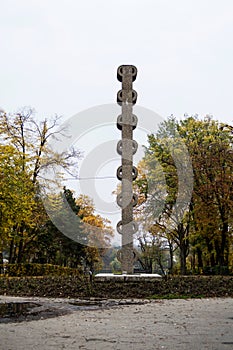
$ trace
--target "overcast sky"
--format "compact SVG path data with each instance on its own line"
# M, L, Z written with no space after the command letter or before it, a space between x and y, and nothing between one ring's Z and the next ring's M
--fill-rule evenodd
M233 118L233 0L227 0L100 0L93 1L66 0L0 0L0 106L8 112L12 112L23 106L31 106L37 111L40 118L56 114L61 115L66 119L79 112L94 106L115 102L120 85L116 78L117 67L122 64L135 64L138 69L138 77L133 86L138 93L138 104L153 110L165 118L172 114L180 118L186 113L190 115L197 114L201 115L212 114L215 118L232 124ZM115 174L115 165L111 175ZM106 187L109 194L111 187Z
M28 104L33 107L42 115L51 115L55 113L68 117L82 110L95 105L115 102L116 92L120 87L116 79L116 68L123 63L135 64L139 71L135 87L139 95L138 104L153 109L165 117L172 113L178 117L186 113L204 115L211 112L217 120L233 121L232 95L233 85L233 0L143 0L99 0L95 1L63 0L1 0L0 23L0 65L1 69L0 106L9 112Z

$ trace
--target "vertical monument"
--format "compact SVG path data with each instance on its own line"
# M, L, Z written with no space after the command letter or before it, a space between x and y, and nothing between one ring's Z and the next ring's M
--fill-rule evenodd
M137 176L137 168L133 164L133 156L136 152L138 147L137 143L133 138L133 131L137 125L137 117L133 113L133 106L136 102L137 98L137 93L132 87L137 75L137 68L132 65L121 65L117 71L117 78L122 84L122 88L117 95L117 103L121 106L122 112L117 119L117 126L119 130L121 130L122 137L117 146L117 151L121 156L121 165L117 170L117 177L121 182L121 192L117 197L117 204L121 207L122 217L117 226L117 230L122 236L122 248L118 252L117 257L121 264L123 273L132 274L134 262L137 260L137 254L133 247L133 236L138 230L137 224L133 219L133 208L137 203L137 196L133 192L133 182Z

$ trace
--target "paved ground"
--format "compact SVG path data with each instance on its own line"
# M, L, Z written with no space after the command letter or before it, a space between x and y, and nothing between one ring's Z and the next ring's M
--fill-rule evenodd
M58 317L13 323L0 323L0 350L26 350L35 349L39 350L62 349L130 350L181 349L197 350L207 349L216 350L233 349L233 299L227 298L225 299L160 300L141 304L136 301L134 305L119 305L115 307L99 308L92 310L69 310L68 314ZM58 308L65 310L68 300L32 298L14 298L0 297L0 302L10 301L29 300L54 305Z

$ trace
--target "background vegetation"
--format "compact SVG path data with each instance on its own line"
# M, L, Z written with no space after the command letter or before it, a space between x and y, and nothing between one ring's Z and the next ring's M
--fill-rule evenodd
M156 261L162 269L162 260L161 251L168 250L170 257L169 270L179 272L184 275L188 273L226 274L232 271L233 259L233 168L232 127L221 124L207 116L203 121L192 116L178 122L173 116L161 124L157 133L148 136L149 145L144 158L140 165L140 176L134 185L140 199L139 205L136 209L136 214L141 225L141 231L138 237L144 256L144 265L152 264L152 258L147 262L148 255L156 257ZM190 173L190 163L193 167Z
M49 121L45 119L40 122L36 121L32 110L25 109L14 115L1 114L0 125L1 144L0 149L0 273L11 275L27 274L31 275L46 274L56 271L60 274L62 270L57 267L53 268L49 265L56 265L69 268L94 270L101 267L103 256L109 244L112 234L112 230L107 220L95 214L95 210L92 200L86 196L75 198L72 191L64 187L62 193L53 195L54 203L60 197L67 202L79 219L74 238L81 238L86 245L78 243L79 239L71 240L60 232L50 219L43 205L43 193L38 181L44 168L49 172L56 167L61 168L60 175L55 179L45 179L44 183L47 189L52 188L55 181L61 183L63 174L67 171L71 174L75 174L80 156L79 152L74 149L62 153L52 150L49 145L49 139L58 138L61 134L65 134L66 130L58 130L59 118L55 118ZM88 232L83 222L102 229L96 239L94 229ZM64 224L68 219L65 214L60 213ZM8 262L8 266L2 266L5 258ZM39 264L46 264L46 268L37 266Z
M148 146L145 150L145 156L138 166L140 175L133 185L140 201L135 208L135 215L139 223L139 231L135 242L139 252L139 258L135 271L158 272L164 275L171 274L222 274L232 274L233 258L233 167L232 126L221 124L209 117L202 120L195 117L187 117L179 122L172 116L162 123L157 133L148 135ZM44 169L49 170L59 167L60 173L57 179L46 179L44 186L52 189L54 182L62 183L62 178L66 171L75 176L80 155L77 149L73 149L60 153L50 148L49 140L65 134L66 130L59 130L59 118L37 122L31 109L26 109L14 114L2 113L0 117L0 133L1 137L0 154L0 273L6 276L43 275L79 275L88 270L95 271L103 269L119 272L120 266L116 258L116 249L109 249L113 231L106 219L96 214L92 199L82 195L76 198L71 190L64 187L60 194L53 194L54 203L60 195L79 219L77 226L77 237L81 237L86 246L62 234L52 222L43 206L43 192L38 184ZM88 230L84 223L101 230ZM68 220L64 212L63 223ZM4 258L8 260L8 265L4 264Z

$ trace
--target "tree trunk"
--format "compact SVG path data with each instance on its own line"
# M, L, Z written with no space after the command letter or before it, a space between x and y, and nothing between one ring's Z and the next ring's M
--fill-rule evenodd
M206 238L206 243L210 259L209 264L211 267L215 267L216 266L214 253L213 250L214 250L213 245L208 238L207 240ZM215 246L215 250L216 252L216 248Z
M197 248L197 252L198 264L198 270L200 273L200 269L204 268L203 267L202 252L200 248Z
M14 238L12 238L10 242L9 258L9 264L12 264L13 263L13 259L14 245Z
M169 242L169 251L170 259L169 270L172 274L174 264L173 257L173 248L172 243Z
M17 258L17 263L21 263L22 261L23 244L23 240L21 237L19 244Z
M226 266L225 257L225 252L227 245L227 239L228 227L228 223L224 223L223 225L222 232L222 236L220 252L220 257L219 264L222 268L222 266Z
M180 247L180 271L181 275L186 275L186 253L185 244L181 244Z
M183 224L182 223L178 225L179 233L179 240L180 258L180 271L181 275L186 275L187 271L186 266L186 259L189 246L189 242L187 238L186 231L184 228ZM186 229L188 229L187 227Z
M4 271L3 270L3 254L4 253L0 252L0 273L1 275Z

